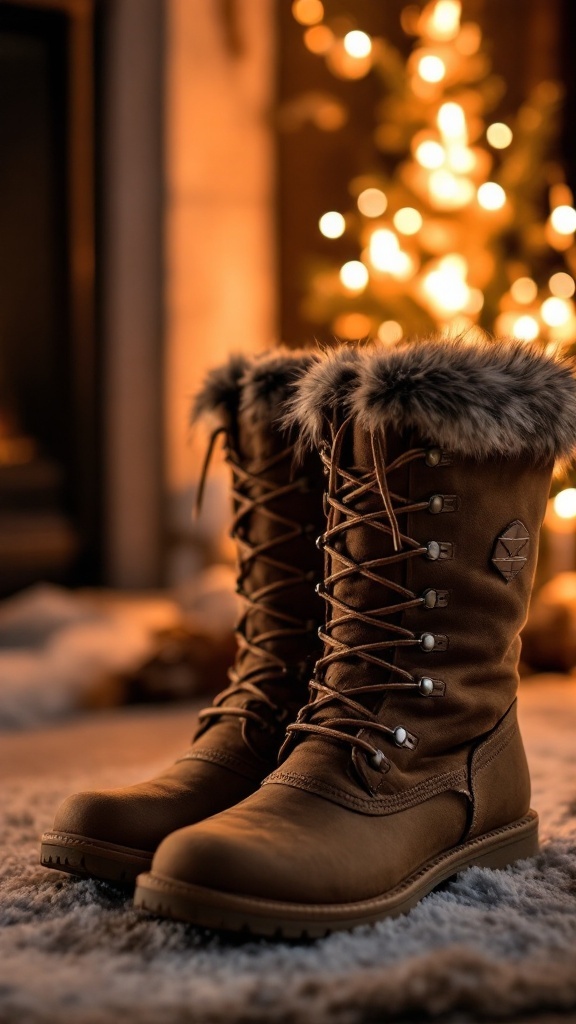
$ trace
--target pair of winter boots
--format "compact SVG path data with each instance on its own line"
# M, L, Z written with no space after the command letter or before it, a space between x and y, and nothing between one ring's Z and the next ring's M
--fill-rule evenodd
M53 830L43 836L42 864L77 874L136 884L135 904L149 912L214 928L291 937L321 935L403 913L444 880L471 865L500 868L538 851L538 818L530 806L530 777L515 713L521 629L525 620L554 462L572 456L576 441L576 382L570 365L520 343L429 341L389 348L344 348L328 354L281 352L255 360L234 359L209 375L196 403L196 414L214 416L232 473L233 529L238 555L238 590L244 605L237 632L238 652L228 688L203 712L190 749L159 777L133 787L72 796L59 808Z

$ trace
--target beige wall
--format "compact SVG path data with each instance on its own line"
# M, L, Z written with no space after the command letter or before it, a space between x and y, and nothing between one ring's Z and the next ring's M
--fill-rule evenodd
M228 514L222 470L215 466L207 492L206 510L199 528L190 526L190 501L202 452L201 437L189 440L187 424L190 399L206 369L222 360L230 351L259 351L275 340L273 203L273 147L270 121L274 84L274 53L273 0L241 0L227 5L218 0L168 0L166 87L166 246L165 250L166 340L165 356L166 468L172 550L168 576L181 579L187 568L187 534L220 529ZM238 20L236 24L225 21L227 10ZM235 34L239 50L231 44Z

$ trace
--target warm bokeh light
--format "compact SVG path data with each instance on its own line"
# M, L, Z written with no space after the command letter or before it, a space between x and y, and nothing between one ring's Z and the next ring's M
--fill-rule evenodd
M377 336L380 341L386 344L394 344L401 340L403 336L403 330L401 325L397 321L391 320L382 322L378 329Z
M353 260L345 263L340 270L340 279L345 288L353 292L360 292L364 290L368 283L369 275L367 268L363 263L357 260Z
M355 340L367 337L371 334L372 323L370 317L362 313L353 312L351 313L344 313L337 317L333 323L333 328L336 336L348 340Z
M551 225L555 231L562 235L568 235L576 232L576 211L572 206L563 205L555 208L552 212L550 218Z
M434 171L430 176L429 187L433 203L440 208L460 208L471 202L475 194L474 185L466 178L461 178L444 169Z
M387 229L378 229L372 233L370 238L369 249L370 260L376 269L385 272L392 272L397 265L397 258L400 251L399 242L397 236L391 231Z
M470 290L465 280L468 268L465 260L460 255L455 253L447 256L440 260L436 269L431 271L424 277L423 284L424 291L428 298L439 311L448 314L462 311L470 301Z
M469 57L477 53L481 45L482 39L482 34L479 24L472 22L467 22L463 24L459 33L453 44L456 51L465 57Z
M560 327L566 324L570 318L571 314L571 308L569 304L561 298L552 297L547 299L542 303L541 310L541 315L544 322L551 327Z
M296 21L303 25L307 26L314 25L322 21L324 14L324 8L321 0L294 0L292 7L292 13Z
M461 139L466 137L466 120L463 108L458 103L452 102L445 102L439 109L437 117L437 121L439 129L446 138L453 139Z
M568 273L562 272L557 272L549 278L549 289L552 295L559 298L568 299L572 297L576 289L576 284L574 280Z
M486 132L486 136L489 143L493 148L500 149L506 148L511 144L513 137L512 130L505 124L500 122L496 122L488 126Z
M530 277L520 277L513 282L510 289L510 293L515 302L523 305L532 303L536 298L538 294L538 288L535 282Z
M357 205L359 210L364 216L371 217L377 217L384 213L388 204L387 196L380 190L376 188L369 188L362 191L357 199Z
M477 162L477 157L473 150L464 145L452 143L448 149L448 163L451 168L458 173L463 174L467 174L471 172L475 169Z
M576 518L576 488L566 488L558 493L553 500L553 505L556 515L563 519L569 519Z
M393 218L393 222L396 229L402 234L410 236L416 234L422 226L423 222L422 216L416 208L408 207L403 207L397 211Z
M472 315L478 314L481 310L484 304L484 296L481 290L477 288L471 288L468 301L465 307L465 312Z
M438 83L446 76L446 67L442 59L435 55L428 54L421 57L418 63L417 68L419 76L426 82L431 83Z
M418 145L415 151L415 157L419 164L427 169L436 169L442 166L445 160L446 154L444 148L437 142L433 140L425 140Z
M522 315L515 320L512 327L512 334L516 339L528 342L535 340L539 333L539 326L537 320L533 317L529 315Z
M343 235L346 226L345 219L341 213L334 211L329 211L322 215L319 220L319 227L322 234L326 237L332 239L338 238Z
M438 2L434 5L430 19L427 25L427 32L433 38L440 41L445 41L453 39L458 32L460 23L461 9L461 3L457 0L438 0Z
M367 57L371 53L372 47L372 42L369 36L364 32L358 30L354 30L347 33L344 38L343 43L345 49L349 56L360 59Z
M495 182L487 182L478 187L477 198L479 203L482 208L488 211L494 211L502 208L506 201L506 194L503 188Z
M309 51L317 55L324 55L329 51L334 42L334 34L328 26L322 25L317 25L306 30L304 34L304 41L305 45Z

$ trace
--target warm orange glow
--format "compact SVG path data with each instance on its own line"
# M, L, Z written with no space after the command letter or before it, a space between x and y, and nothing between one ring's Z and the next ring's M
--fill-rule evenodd
M445 102L440 108L438 112L437 119L438 126L441 132L446 138L453 139L461 139L466 137L466 120L463 109L458 103L452 102Z
M294 0L292 7L292 13L296 21L303 25L309 26L314 25L322 21L324 14L324 8L321 0Z
M445 160L446 154L444 149L438 142L431 140L427 140L420 143L417 147L415 153L415 157L418 163L427 169L436 169L442 166Z
M358 197L357 204L359 210L365 217L375 217L379 216L385 212L388 202L386 195L380 190L376 188L369 188L362 191Z
M467 22L462 25L459 35L454 41L454 47L462 56L469 57L478 52L482 41L482 33L479 25L473 22Z
M551 276L549 280L549 288L552 295L561 298L568 299L573 296L576 289L576 284L573 278L568 274L564 272L558 272Z
M529 315L522 315L515 320L512 327L512 332L513 336L520 340L528 342L534 340L539 335L539 325L535 318Z
M459 312L465 309L470 301L471 293L465 279L468 267L465 260L458 254L450 254L439 261L437 267L425 276L423 282L423 289L428 298L439 312L447 314Z
M360 292L364 290L368 284L369 276L366 266L361 262L357 260L353 260L345 263L340 270L340 279L345 288L352 292Z
M443 80L446 74L446 67L442 59L435 55L428 54L421 57L418 63L417 68L418 74L425 82L432 83L437 83Z
M416 234L422 226L423 222L422 216L416 208L408 207L403 207L397 211L393 218L394 227L402 234L409 236Z
M560 298L552 297L547 299L542 303L541 310L541 315L544 322L551 327L563 327L569 320L572 313L571 304Z
M553 505L555 513L562 519L569 519L576 518L576 488L566 488L558 493L553 500Z
M466 178L460 178L446 170L442 169L433 172L430 176L429 183L429 188L434 205L443 208L459 208L472 201L475 192L473 184Z
M488 126L486 132L487 140L492 147L498 149L503 149L508 147L511 143L513 138L513 134L510 128L505 123L497 122Z
M397 322L392 320L382 322L380 325L377 332L378 339L385 344L394 344L401 340L403 336L403 330L401 325Z
M438 2L434 5L430 19L427 24L426 28L428 35L437 40L442 41L452 40L457 34L459 29L461 12L461 3L457 0L438 0Z
M346 34L343 41L344 48L350 57L360 59L365 58L371 53L372 47L372 42L369 36L365 32L354 30Z
M342 236L345 230L346 225L344 217L341 213L334 211L329 211L322 215L319 221L319 227L322 234L327 238L334 239Z
M555 231L562 235L568 235L576 232L576 211L572 206L563 205L555 208L550 215L550 221L552 226Z
M349 340L355 340L369 336L371 332L372 323L369 317L361 313L344 313L337 317L333 323L334 333L339 337Z
M503 188L495 182L487 182L478 187L477 197L479 205L484 209L488 211L495 211L502 208L506 201L506 194Z
M522 304L530 304L536 299L538 292L538 288L535 282L530 277L520 277L513 282L510 289L511 295L515 302Z
M334 41L334 34L328 26L322 25L317 25L306 30L303 37L305 45L309 51L317 55L324 55L329 51Z

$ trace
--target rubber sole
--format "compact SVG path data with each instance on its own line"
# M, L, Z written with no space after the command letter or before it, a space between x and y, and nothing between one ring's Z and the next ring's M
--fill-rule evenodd
M143 851L99 841L74 834L47 832L42 837L41 843L40 862L45 867L81 877L113 882L122 885L132 886L140 873L150 868L153 854L148 851Z
M235 895L185 883L149 872L138 877L134 898L135 906L153 915L175 919L216 930L231 931L276 938L318 938L338 930L349 930L361 925L374 924L380 920L405 914L425 896L448 879L469 867L503 868L516 861L534 856L538 851L538 815L532 811L524 819L474 839L448 851L422 867L393 890L365 901L330 905L320 904L296 904Z

